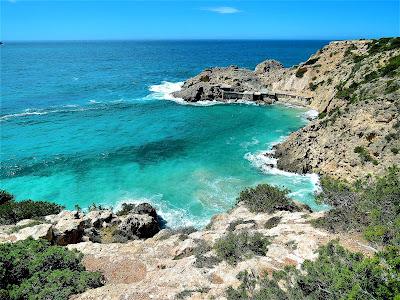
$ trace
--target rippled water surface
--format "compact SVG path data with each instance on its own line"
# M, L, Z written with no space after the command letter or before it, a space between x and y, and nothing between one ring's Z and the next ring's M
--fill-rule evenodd
M215 214L231 207L239 191L245 187L264 182L286 187L291 190L293 197L319 209L313 198L316 180L315 176L301 176L261 167L265 157L260 153L306 123L303 110L279 106L230 105L196 106L182 105L171 101L170 92L179 88L181 82L206 67L236 65L253 69L257 63L268 58L278 59L288 66L303 61L327 42L289 41L183 41L153 42L87 42L25 43L7 44L1 47L1 162L1 187L15 194L18 199L41 199L58 202L72 209L76 203L85 208L93 202L116 207L123 201L149 201L156 205L170 226L189 225L202 226Z

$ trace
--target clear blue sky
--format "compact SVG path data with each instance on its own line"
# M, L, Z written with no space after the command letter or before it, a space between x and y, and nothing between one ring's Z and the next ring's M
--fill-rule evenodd
M66 40L99 39L213 39L221 38L234 39L326 39L369 38L400 35L400 9L399 0L383 1L329 1L325 0L303 1L288 0L274 1L252 1L248 0L224 1L186 1L182 0L170 1L96 1L92 0L80 1L63 1L1 0L1 39L6 41L15 40Z

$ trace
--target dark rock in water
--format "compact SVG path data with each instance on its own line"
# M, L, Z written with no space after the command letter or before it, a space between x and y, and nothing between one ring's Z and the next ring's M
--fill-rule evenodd
M153 236L160 231L160 227L158 221L158 220L147 214L129 214L121 223L118 227L118 234L126 237L129 239L134 239L149 238Z
M148 203L139 203L132 211L133 213L142 215L146 214L152 217L153 217L156 221L158 217L155 208L153 207Z

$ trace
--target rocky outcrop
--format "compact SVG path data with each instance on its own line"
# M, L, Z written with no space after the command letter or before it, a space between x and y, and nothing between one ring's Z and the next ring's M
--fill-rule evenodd
M73 299L87 300L92 299L113 299L225 299L225 291L230 286L237 287L240 283L236 276L240 271L247 270L258 276L266 276L289 265L298 266L306 259L316 259L315 249L333 239L339 238L342 244L350 249L368 253L371 249L365 246L354 236L346 235L339 236L314 228L309 221L318 217L323 213L277 211L273 214L259 213L251 213L244 205L239 205L229 212L215 216L207 227L201 231L183 230L162 230L154 237L144 240L137 240L122 244L101 244L86 242L68 246L69 249L76 249L84 253L84 264L88 270L96 270L102 272L108 281L104 287L87 291ZM272 240L265 255L256 255L246 258L235 266L217 258L214 246L219 238L226 236L230 232L236 233L247 232L253 234L257 232Z
M133 239L142 239L151 237L160 231L160 225L159 218L154 208L149 203L142 203L137 205L130 204L131 211L128 211L126 215L117 215L110 210L92 210L86 213L78 211L69 211L65 210L56 215L48 215L42 221L32 220L25 220L21 221L15 225L0 226L0 242L14 242L19 240L23 240L31 236L35 239L43 238L49 240L52 244L63 245L75 244L83 241L102 242L127 241ZM119 235L119 238L115 239L111 237Z
M148 238L153 236L160 231L160 226L156 218L148 214L136 214L132 213L127 215L118 226L119 234L126 236L128 240L131 239Z
M255 69L255 74L257 75L261 75L273 73L273 72L282 70L284 67L281 63L275 60L267 60L257 65Z
M207 69L197 76L186 81L181 90L174 95L187 101L216 100L226 102L235 102L234 98L241 92L254 93L245 100L260 103L279 103L301 105L319 111L319 119L312 121L304 128L290 135L288 139L274 148L279 168L289 171L301 173L313 172L344 180L353 181L371 174L381 175L389 166L400 162L400 76L399 65L400 57L399 38L374 41L368 40L344 41L332 42L313 55L305 62L290 68L284 68L278 62L268 60L258 65L254 71L242 69L236 67ZM264 92L269 97L262 97ZM224 90L228 96L224 97Z
M174 93L174 97L182 98L186 101L190 102L207 101L224 101L223 96L223 88L225 88L232 92L258 91L262 89L263 86L259 78L250 70L238 68L237 66L232 66L225 68L213 68L205 70L193 78L187 80L180 91Z

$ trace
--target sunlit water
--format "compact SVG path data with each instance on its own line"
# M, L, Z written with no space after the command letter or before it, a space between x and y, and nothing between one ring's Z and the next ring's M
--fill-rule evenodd
M265 167L263 152L292 132L306 124L305 110L281 106L229 105L198 106L182 105L173 101L170 93L180 87L179 83L206 67L236 64L253 69L257 63L268 58L278 59L286 65L298 64L327 42L293 42L253 41L219 42L211 41L177 42L88 42L7 44L1 47L2 64L1 107L1 187L15 194L18 199L42 199L56 202L72 209L76 203L85 208L93 203L116 207L121 203L147 201L155 205L169 226L191 225L200 226L206 224L212 215L230 208L243 188L261 183L268 183L288 188L294 198L309 204L315 210L321 209L314 201L317 176L302 176Z

